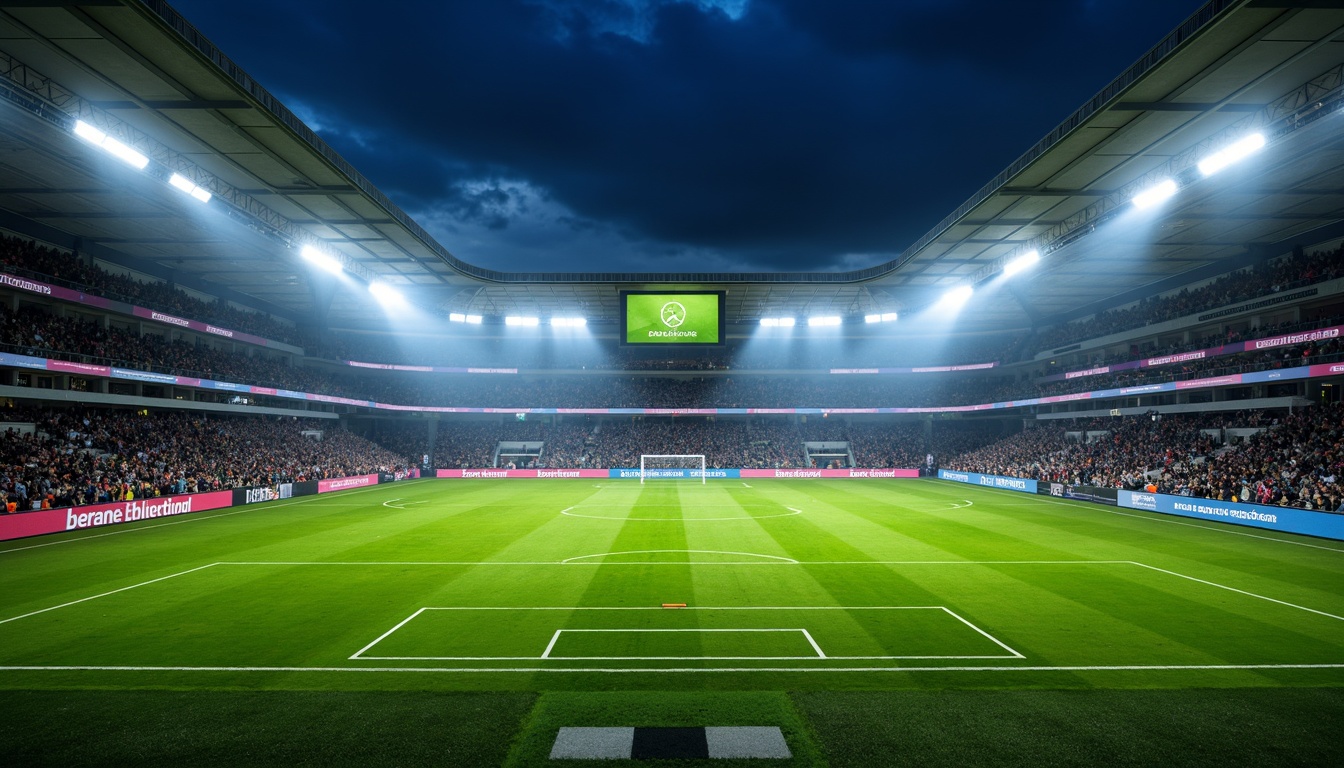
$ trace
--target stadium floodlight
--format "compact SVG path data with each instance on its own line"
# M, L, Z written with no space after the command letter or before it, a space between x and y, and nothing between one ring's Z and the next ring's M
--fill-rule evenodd
M866 324L873 324L882 322L881 318L881 314L866 314L864 319Z
M376 281L369 284L368 288L371 294L381 303L388 305L399 305L405 303L405 298L400 292L383 282Z
M1178 190L1178 184L1173 179L1166 179L1146 188L1133 196L1131 200L1136 209L1143 210L1154 206L1168 199L1176 194Z
M208 203L212 197L211 193L180 174L174 173L169 177L169 184L175 188L189 195L203 203Z
M300 251L303 258L330 273L340 275L343 271L343 266L338 259L311 245L304 245Z
M1040 261L1040 256L1039 251L1033 249L1020 256L1007 264L1003 271L1004 277L1010 277L1034 265Z
M453 312L449 314L449 318L450 322L461 323L466 323L466 315L462 313Z
M465 316L465 322L468 324L473 324L478 325L482 324L483 319L484 318L480 315L469 314Z
M78 136L100 147L107 138L106 133L82 120L76 120L73 131Z
M539 318L534 316L514 316L510 315L505 317L505 326L515 326L534 327L540 324Z
M898 320L899 314L894 312L881 313L881 322L894 322Z
M807 323L809 327L829 327L840 326L842 323L842 318L839 316L814 316L808 318Z
M76 135L97 146L117 158L139 170L143 170L147 166L149 161L147 157L129 146L109 136L99 129L81 120L77 120L73 130Z
M576 328L585 327L587 323L586 317L551 317L550 324L554 327L569 327Z
M1265 146L1267 140L1263 134L1258 132L1246 136L1201 160L1197 167L1203 176L1208 177L1229 166L1236 163L1257 152Z
M760 325L764 327L794 327L796 324L796 319L792 317L766 317L760 319Z
M959 307L969 300L974 291L971 285L962 285L948 291L939 301L937 306L944 309L953 309Z

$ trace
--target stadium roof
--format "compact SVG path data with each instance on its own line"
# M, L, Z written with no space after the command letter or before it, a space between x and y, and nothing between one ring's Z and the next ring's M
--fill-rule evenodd
M355 283L325 289L299 255L300 244L317 244L340 257L361 280L383 280L439 309L483 314L584 312L589 318L615 320L619 288L675 283L728 289L729 322L749 323L764 315L904 311L926 305L947 288L968 281L984 285L966 322L973 328L1015 328L1076 316L1201 279L1288 249L1344 237L1344 115L1344 10L1332 1L1212 0L889 264L849 273L660 274L504 273L482 269L455 258L173 9L158 0L0 0L0 224L191 286L207 280L210 290L297 319L320 311L334 291L328 320L336 326L358 326L368 317L366 293ZM1211 150L1253 129L1264 132L1270 144L1244 166L1201 180L1193 164ZM136 172L72 134L78 118L149 157L148 170ZM1182 191L1154 214L1139 217L1127 208L1130 194L1166 174L1184 183ZM1031 247L1045 254L1035 271L1000 285L993 277L1006 261ZM176 172L215 196L204 208L162 182ZM986 132L1012 115L985 115Z

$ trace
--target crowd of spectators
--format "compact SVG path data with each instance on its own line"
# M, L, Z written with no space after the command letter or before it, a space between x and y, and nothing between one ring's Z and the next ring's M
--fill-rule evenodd
M0 265L6 271L40 281L72 288L97 296L113 299L186 318L196 320L298 346L311 345L312 340L304 338L295 327L259 312L241 310L222 300L206 301L195 297L167 282L139 280L111 272L83 260L73 253L40 245L25 239L0 235Z
M717 468L783 468L812 466L817 460L808 458L807 444L834 442L848 443L849 454L842 465L869 468L916 468L924 466L927 451L939 457L950 456L998 439L995 425L942 421L934 423L927 438L923 423L866 422L819 418L797 420L786 417L721 418L707 417L566 417L561 421L480 421L440 420L430 463L439 468L475 468L504 466L507 458L496 454L501 443L538 442L545 444L534 461L516 466L575 468L638 467L640 454L705 455L707 466ZM383 425L371 438L396 452L418 458L431 453L425 424Z
M1344 276L1344 248L1329 251L1299 252L1224 276L1204 286L1146 300L1125 308L1105 311L1087 319L1032 333L1009 332L961 337L931 358L918 341L871 343L857 338L826 345L799 344L795 338L775 343L760 338L718 349L698 350L692 355L628 347L611 348L582 342L564 344L550 338L530 349L523 343L502 348L500 344L459 341L453 344L400 347L383 338L352 335L323 342L324 354L368 362L465 367L501 367L619 371L814 370L836 367L889 367L1014 361L1036 349L1046 349L1182 317L1193 313ZM242 310L223 300L204 300L168 282L139 280L109 271L73 253L43 246L28 240L0 235L0 268L32 278L313 349L319 342L286 323L260 312ZM1196 348L1234 340L1235 333L1180 346ZM1127 357L1165 353L1134 348ZM1107 359L1118 362L1122 354Z
M1152 297L1125 308L1104 311L1092 317L1048 329L1037 334L1036 344L1039 349L1049 349L1088 339L1092 339L1186 316L1199 312L1248 300L1344 276L1344 245L1330 251L1298 252L1223 276L1202 287L1182 290L1176 294Z
M904 367L973 364L1007 360L1006 351L1017 349L1020 331L959 336L940 348L930 348L923 337L867 339L859 338L835 339L819 344L808 344L795 337L732 339L723 347L703 347L693 352L595 343L590 337L576 340L543 336L532 339L518 338L501 345L494 339L476 341L459 337L443 344L398 345L386 337L351 334L341 339L331 353L339 359L370 363L452 367L513 368L529 370L664 371L815 371L839 368Z
M956 457L947 466L952 469L1070 484L1137 490L1150 489L1163 493L1336 511L1344 504L1344 410L1337 403L1312 407L1287 416L1275 416L1259 411L1240 411L1205 414L1095 419L1065 424L1044 424ZM1245 440L1222 440L1226 429L1260 429Z
M56 315L28 305L16 313L0 303L0 351L178 375L404 405L487 407L665 408L916 407L969 405L1275 369L1344 359L1344 342L1338 339L1050 382L996 371L889 375L831 375L789 376L728 372L675 376L591 373L549 375L398 373L292 363L286 356L250 348L246 354L128 330L94 321ZM1331 317L1318 320L1328 324L1339 318Z
M148 412L78 407L67 409L19 406L0 409L0 504L18 511L310 480L403 470L408 466L407 459L325 421L269 417L214 416L198 412ZM18 424L33 424L33 430L20 432ZM320 431L320 440L309 435Z
M764 417L733 419L706 417L565 418L533 421L439 421L430 463L435 467L475 468L506 465L575 468L638 467L641 454L702 454L713 468L785 468L810 466L808 444L843 441L859 467L922 467L929 452L940 467L1052 482L1118 488L1334 511L1344 504L1344 408L1337 404L1310 407L1285 416L1256 410L1044 422L1005 437L1005 421L933 421L927 432L924 423ZM378 426L369 440L323 421L268 417L217 416L194 412L148 413L112 409L11 406L0 412L0 507L17 511L401 470L417 464L430 452L426 422ZM500 451L506 443L540 444L540 450ZM1255 433L1237 440L1240 429ZM32 431L12 428L31 423Z
M1132 387L1155 383L1225 376L1256 371L1273 370L1339 361L1344 358L1344 340L1336 338L1323 341L1314 341L1255 352L1246 352L1179 362L1159 367L1148 367L1051 382L1038 382L1037 396L1045 396L1122 387Z
M1169 356L1192 351L1210 349L1239 342L1328 327L1344 323L1344 316L1338 315L1338 306L1324 309L1303 309L1301 320L1250 325L1240 328L1225 326L1219 331L1192 337L1189 342L1160 344L1155 341L1144 343L1127 344L1124 351L1090 350L1083 359L1082 364L1070 366L1074 369L1091 368L1128 362L1145 358Z

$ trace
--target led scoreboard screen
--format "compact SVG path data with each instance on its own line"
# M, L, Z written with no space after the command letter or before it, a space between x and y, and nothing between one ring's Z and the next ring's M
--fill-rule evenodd
M726 295L722 292L698 291L665 292L645 291L622 292L622 345L722 345L725 341L725 335L722 328Z

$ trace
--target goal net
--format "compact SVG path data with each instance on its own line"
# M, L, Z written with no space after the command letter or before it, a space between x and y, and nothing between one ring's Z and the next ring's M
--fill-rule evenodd
M640 481L642 485L646 480L663 479L694 479L698 476L703 485L706 481L706 465L704 455L640 455Z

